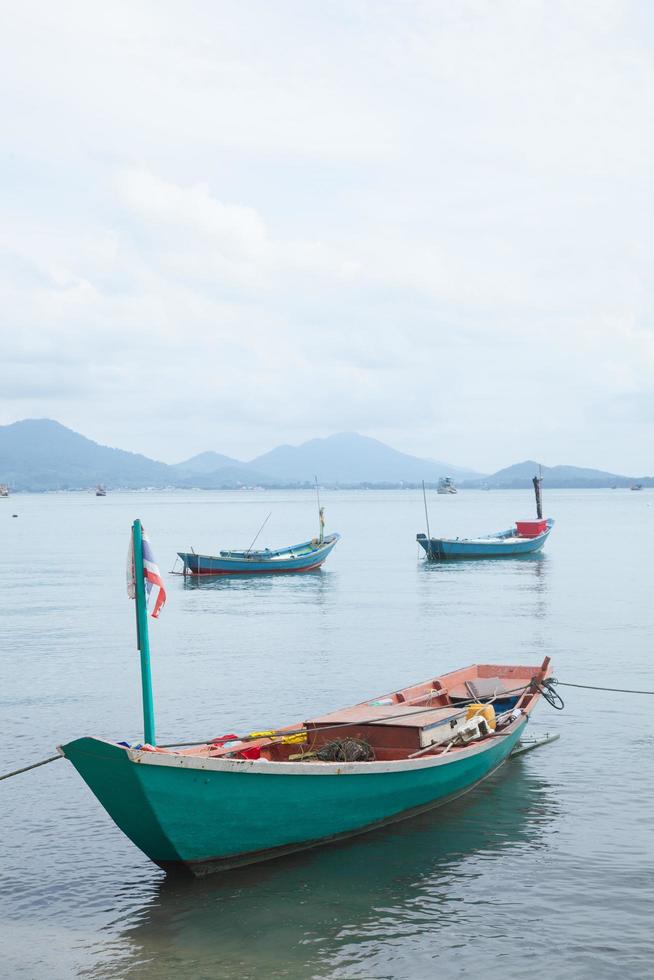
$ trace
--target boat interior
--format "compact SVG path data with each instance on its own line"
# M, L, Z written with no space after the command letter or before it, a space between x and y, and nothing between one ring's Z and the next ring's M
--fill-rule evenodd
M336 539L338 535L325 536L321 543L318 538L295 545L275 550L268 549L243 551L235 550L221 550L219 554L223 558L270 560L291 558L311 553L326 545L330 544Z
M498 737L524 714L529 714L539 696L539 687L550 675L549 657L539 666L474 665L332 712L281 728L239 736L232 733L220 736L204 744L178 750L154 748L150 751L235 760L256 760L274 762L396 761L464 751L469 745Z

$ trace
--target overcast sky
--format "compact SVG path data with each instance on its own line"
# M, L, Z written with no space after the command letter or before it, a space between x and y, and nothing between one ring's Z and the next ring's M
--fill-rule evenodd
M0 423L47 415L102 442L173 462L209 448L247 459L276 445L349 429L375 436L404 451L490 471L526 457L637 474L654 472L653 168L654 154L654 4L627 0L265 0L29 2L4 3L0 49L0 149Z

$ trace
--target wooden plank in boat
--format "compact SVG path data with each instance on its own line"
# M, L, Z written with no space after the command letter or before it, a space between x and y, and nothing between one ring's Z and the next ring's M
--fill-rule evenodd
M422 729L436 725L460 713L460 709L445 707L422 711L408 703L389 705L358 705L341 709L308 721L304 724L310 728L334 725L362 725L398 726Z

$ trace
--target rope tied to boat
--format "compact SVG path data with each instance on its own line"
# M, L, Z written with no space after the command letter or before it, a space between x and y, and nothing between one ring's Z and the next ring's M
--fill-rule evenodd
M654 696L654 690L623 689L612 687L608 687L567 682L563 682L557 679L552 678L549 683L554 685L605 692L614 693L623 693L641 695L647 695Z
M561 695L555 690L553 685L557 682L553 679L546 679L539 682L535 677L531 683L531 689L541 695L547 703L557 710L564 710L565 703Z

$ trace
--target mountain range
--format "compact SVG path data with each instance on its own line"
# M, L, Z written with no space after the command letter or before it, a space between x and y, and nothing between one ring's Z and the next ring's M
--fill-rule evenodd
M316 475L321 484L335 486L387 486L433 484L442 476L449 476L465 487L518 488L529 486L538 465L533 461L524 461L490 476L442 462L412 456L398 451L377 440L355 433L343 433L307 441L299 446L282 445L247 462L212 451L205 452L173 465L155 461L143 455L103 446L51 419L28 419L0 427L0 484L6 484L13 490L43 491L48 490L83 489L101 484L111 488L169 487L215 489L249 486L309 486ZM542 467L548 487L579 487L628 486L635 478L569 466ZM639 478L644 485L654 485L654 478Z

